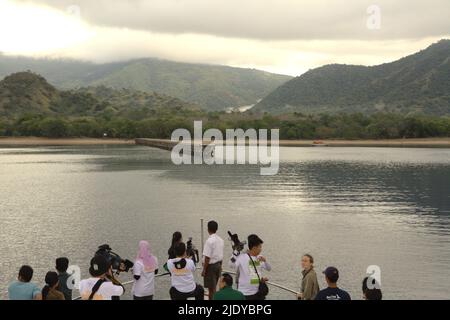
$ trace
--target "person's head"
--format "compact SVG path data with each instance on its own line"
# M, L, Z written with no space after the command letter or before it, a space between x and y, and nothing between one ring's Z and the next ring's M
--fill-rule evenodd
M69 259L65 257L61 257L56 259L56 269L59 273L63 273L66 272L69 266Z
M227 273L224 273L221 278L219 284L220 289L222 289L226 287L232 287L233 285L233 279L231 275Z
M217 232L218 228L218 223L215 221L211 221L209 222L208 223L208 233L211 234L215 234Z
M90 264L89 272L92 277L96 277L101 278L105 277L106 275L109 271L111 267L111 265L105 257L101 255L96 255L95 257L91 259Z
M136 262L139 262L138 261L142 263L146 269L157 269L157 261L155 257L152 254L151 248L149 242L145 240L141 240L143 241L140 241L136 258Z
M262 244L264 243L258 236L253 234L248 237L248 245L250 253L254 256L256 256L260 254L262 250Z
M174 252L177 258L180 258L185 257L186 253L186 244L182 242L181 242L174 244Z
M382 300L382 292L379 286L379 285L375 279L371 277L365 277L363 281L362 286L363 296L365 300Z
M314 259L311 254L306 254L304 255L303 256L301 262L302 269L307 270L313 269Z
M50 271L46 274L45 278L45 282L47 286L51 288L56 288L54 287L58 286L59 280L58 275L56 272Z
M177 243L182 242L182 236L181 232L177 232L179 231L175 232L174 233L172 237L172 246L173 246Z
M151 254L151 251L149 242L145 240L143 240L139 242L138 249L138 258L141 258L141 260L143 256L146 256Z
M334 286L337 284L339 277L339 272L337 268L333 267L329 267L322 273L325 275L326 281L329 286Z
M26 283L31 281L33 276L33 271L32 267L28 266L29 265L25 265L21 267L19 271L18 280L22 282L26 282Z

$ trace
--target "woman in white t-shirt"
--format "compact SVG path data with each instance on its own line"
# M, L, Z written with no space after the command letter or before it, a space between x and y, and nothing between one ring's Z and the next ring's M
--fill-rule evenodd
M135 279L132 291L135 300L152 300L155 292L155 276L158 272L158 261L156 257L151 254L150 246L147 241L140 241L139 246L138 253L134 264L133 271L134 279Z

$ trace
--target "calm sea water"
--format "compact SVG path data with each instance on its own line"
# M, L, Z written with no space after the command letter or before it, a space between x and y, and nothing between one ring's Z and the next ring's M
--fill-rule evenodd
M22 263L35 267L35 281L42 283L45 272L53 268L56 256L68 256L87 276L88 262L99 244L108 243L123 257L134 258L138 240L148 239L160 261L165 259L172 232L178 230L187 237L191 236L200 248L200 219L216 219L220 224L222 238L228 229L244 237L255 232L265 241L263 253L273 265L270 280L298 289L300 281L299 259L304 252L315 255L317 270L332 264L341 270L341 287L350 291L354 299L361 299L361 281L369 265L380 265L383 290L386 299L450 299L450 149L324 148L282 148L280 174L273 177L262 177L255 166L173 166L168 152L137 146L104 147L0 148L0 289L3 293ZM160 279L157 284L157 298L167 298L168 279ZM273 289L270 298L293 298L289 294Z

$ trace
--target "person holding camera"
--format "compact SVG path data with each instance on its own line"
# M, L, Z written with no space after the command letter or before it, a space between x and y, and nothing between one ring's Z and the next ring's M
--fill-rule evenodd
M112 283L108 278L114 278L111 263L102 255L97 255L91 260L89 272L92 278L81 280L79 288L82 300L113 300L114 297L121 297L124 293L124 287L121 285Z
M204 246L203 257L203 266L202 277L204 277L204 287L208 289L209 293L209 299L212 300L216 291L217 285L221 275L222 269L222 262L224 254L224 241L216 234L218 229L218 223L214 221L210 221L208 224L208 229L209 237L206 242Z
M155 275L158 274L158 260L155 256L151 254L150 246L148 242L143 240L139 243L139 247L136 259L133 268L134 284L132 289L134 300L153 300L155 289Z
M195 264L193 260L187 257L186 244L181 242L174 245L174 252L176 255L176 259L169 259L167 263L168 270L171 275L171 284L170 295L172 300L186 300L189 298L194 298L197 300L204 300L204 288L196 283L194 275L196 270Z
M169 259L174 259L176 258L175 249L174 249L176 244L183 242L183 237L181 232L177 231L173 233L170 249L169 247L168 252Z
M268 293L268 288L266 282L269 280L261 274L263 270L270 271L271 267L265 257L261 256L263 241L256 235L250 235L248 238L248 249L249 247L248 253L234 252L230 260L230 268L237 270L239 275L238 282L238 290L244 294L246 300L265 300Z

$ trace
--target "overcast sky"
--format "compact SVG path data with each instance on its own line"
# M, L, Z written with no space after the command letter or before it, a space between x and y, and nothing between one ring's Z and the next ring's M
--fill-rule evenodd
M329 63L342 63L372 65L394 60L422 49L442 38L450 38L450 0L316 0L312 1L292 0L29 0L0 0L0 51L9 54L55 57L67 57L102 62L144 57L155 57L186 62L217 64L256 68L285 74L298 75L310 69Z

